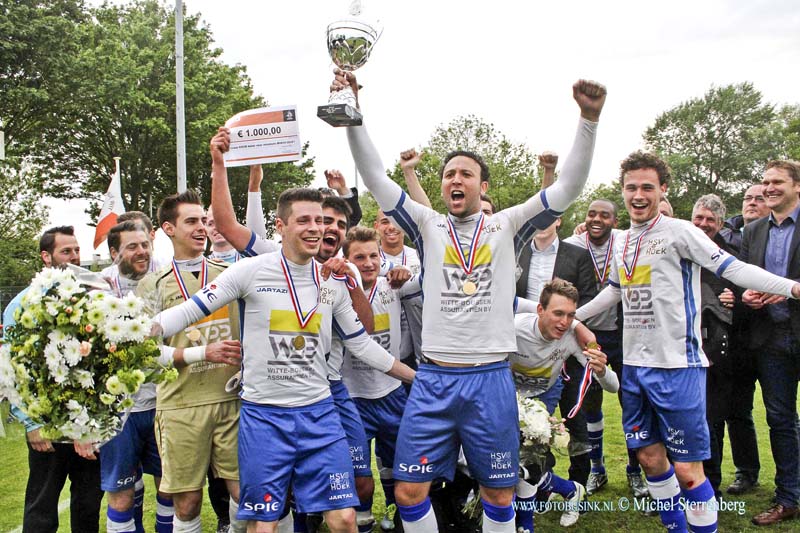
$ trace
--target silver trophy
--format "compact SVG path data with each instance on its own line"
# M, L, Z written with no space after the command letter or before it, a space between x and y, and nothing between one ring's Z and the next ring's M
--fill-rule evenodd
M327 40L328 52L334 64L340 69L347 72L353 72L366 63L373 48L382 32L377 21L367 22L362 15L362 6L360 0L353 0L350 6L348 18L330 24L327 29ZM362 115L356 108L356 98L350 86L345 89L332 93L327 105L318 107L318 116L334 127L358 125L362 125Z

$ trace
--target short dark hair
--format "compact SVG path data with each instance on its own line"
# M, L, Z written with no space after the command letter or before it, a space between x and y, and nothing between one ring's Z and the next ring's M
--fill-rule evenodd
M800 162L791 160L773 160L768 162L765 170L768 170L772 168L778 168L786 171L794 182L800 181Z
M277 217L286 223L292 211L292 205L296 202L304 201L309 202L314 202L322 204L323 198L322 194L319 190L308 188L291 188L286 190L279 196L277 206Z
M350 222L350 218L352 214L352 210L346 201L340 197L336 196L325 196L322 201L322 206L323 210L327 208L331 209L343 215L347 222L347 226L349 229Z
M129 219L117 224L110 229L107 238L108 245L109 249L113 249L119 251L121 240L121 232L127 232L142 231L147 235L149 232L144 224L138 219Z
M480 196L481 201L486 201L491 206L493 214L497 212L496 206L490 196L484 193L483 192Z
M480 176L481 182L489 182L490 175L488 166L482 158L477 154L473 152L465 150L455 150L447 154L444 159L439 173L440 175L440 179L442 179L445 168L451 159L461 156L467 157L475 161L479 165L481 172Z
M654 153L639 150L632 153L625 159L621 163L619 181L624 186L624 177L630 171L642 169L654 169L658 175L660 185L669 184L671 177L671 170L667 163Z
M40 238L39 243L39 251L41 252L45 251L51 254L54 252L56 236L58 234L73 236L75 235L73 226L58 226L47 229Z
M351 242L374 242L378 245L380 237L378 233L375 229L363 226L355 226L347 232L345 240L342 247L343 254L345 257L349 256L349 250Z
M576 287L571 283L565 280L559 278L555 278L544 285L540 294L539 302L544 308L548 307L551 297L554 294L560 295L569 299L577 304L579 300L579 293Z
M140 211L128 211L118 216L117 223L120 223L128 221L140 221L145 227L148 233L153 230L153 225L151 219L144 213Z
M591 206L592 203L597 202L604 202L610 205L612 209L612 212L615 218L619 217L618 216L618 208L617 204L613 201L605 198L595 198L595 199L591 201L589 205Z
M159 207L157 213L157 217L161 227L167 222L175 224L178 214L179 207L183 204L202 205L201 199L198 193L192 189L188 189L181 193L177 193L164 198Z

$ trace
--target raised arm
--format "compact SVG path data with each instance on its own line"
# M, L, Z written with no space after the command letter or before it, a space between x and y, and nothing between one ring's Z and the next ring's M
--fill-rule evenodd
M400 157L400 164L410 197L415 201L429 208L433 207L427 195L421 185L415 170L421 159L421 155L414 148L401 152Z
M256 234L260 238L267 239L266 222L263 212L262 200L260 187L263 180L263 168L261 164L250 166L250 170L246 214L246 227Z
M358 191L354 188L348 188L343 174L338 170L325 170L324 174L329 188L337 192L340 197L345 200L351 209L351 214L349 218L349 227L357 226L361 219L363 214L358 199Z
M543 169L542 185L541 186L542 189L546 188L553 184L555 180L555 170L558 160L558 156L555 152L549 151L544 151L538 156L539 163Z
M232 246L238 250L246 249L251 240L252 234L251 230L237 221L232 202L228 181L227 170L224 164L224 155L230 148L229 129L221 127L210 142L210 149L212 160L212 172L211 203L213 207L215 223L218 230Z

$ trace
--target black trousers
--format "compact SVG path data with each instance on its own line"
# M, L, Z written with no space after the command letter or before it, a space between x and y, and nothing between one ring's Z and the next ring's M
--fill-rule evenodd
M70 507L71 527L72 533L99 533L99 516L103 492L100 488L100 460L85 460L75 452L72 444L63 444L53 443L56 452L37 452L29 446L29 476L26 490L23 523L23 533L56 533L58 529L58 508L59 496L68 477L70 481Z

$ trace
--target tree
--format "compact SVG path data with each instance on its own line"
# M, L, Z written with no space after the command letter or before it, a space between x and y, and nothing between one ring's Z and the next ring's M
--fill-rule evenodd
M41 197L35 184L36 180L32 174L24 169L20 172L7 165L3 165L0 175L0 204L3 208L0 212L0 256L3 260L0 264L0 303L3 307L20 289L28 284L33 276L41 267L38 250L37 237L47 219L47 210L41 203Z
M174 192L176 180L174 13L154 0L138 0L123 6L105 4L90 11L90 17L78 27L79 50L66 65L70 68L69 97L62 102L58 111L59 127L47 127L27 157L47 177L48 193L61 197L99 197L107 189L114 156L121 156L123 198L127 209L151 212L163 197ZM198 189L209 200L210 158L207 142L226 120L239 111L265 105L264 99L254 94L244 66L228 66L220 60L222 50L213 46L212 32L198 15L184 17L184 50L187 186ZM282 188L310 183L312 160L295 165L290 163L270 165L265 169L264 197L273 203ZM246 188L246 170L231 172L232 186L242 180ZM89 212L96 217L99 207L96 203Z
M643 136L647 146L663 157L673 169L673 181L670 185L670 193L676 217L689 218L693 202L702 194L717 193L734 212L740 205L742 191L749 185L760 180L764 165L768 160L788 155L775 149L782 146L787 127L781 127L774 106L763 101L761 93L749 82L721 87L713 87L701 98L691 99L659 115Z
M448 124L437 127L427 145L423 147L421 160L416 170L423 188L431 201L433 208L442 213L446 210L441 196L439 172L444 158L448 152L455 150L468 150L476 153L484 159L490 171L490 187L488 193L499 210L523 202L530 197L532 193L539 190L541 182L537 168L536 156L523 144L515 144L491 124L471 114L465 117L458 117ZM404 185L404 179L398 162L388 175L397 183ZM361 206L367 219L374 216Z

